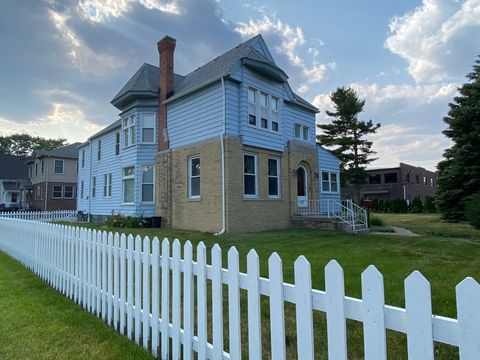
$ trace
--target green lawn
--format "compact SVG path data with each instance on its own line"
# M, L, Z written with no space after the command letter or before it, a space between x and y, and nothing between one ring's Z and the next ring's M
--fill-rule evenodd
M100 320L84 310L49 286L17 262L0 251L0 359L4 360L11 359L155 359L150 354L124 337L116 334Z
M268 276L267 259L274 250L279 253L283 260L285 281L293 282L293 264L298 255L306 255L312 266L313 286L318 289L324 289L324 267L331 259L335 259L343 266L345 277L346 295L361 298L361 273L369 264L374 264L384 275L386 304L404 307L403 280L414 270L420 270L431 282L433 310L436 315L456 317L455 285L468 275L480 280L480 232L464 224L453 225L440 223L437 215L380 215L387 225L404 227L423 236L415 237L399 237L388 235L353 235L328 231L296 229L249 234L216 236L204 233L177 230L167 231L156 229L121 229L128 233L180 239L181 241L190 240L195 244L203 240L209 248L215 243L220 243L224 254L224 266L226 266L226 254L230 246L236 246L240 253L242 271L246 271L246 254L254 247L260 256L262 276ZM361 324L348 320L348 337L349 359L363 359L363 333ZM325 316L316 312L315 319L315 344L318 359L326 358L326 339ZM285 310L287 330L287 340L288 358L295 358L296 345L295 332L295 308L287 303ZM389 359L406 359L406 336L388 331ZM268 298L262 298L262 338L266 359L269 355L269 316ZM436 359L447 359L458 358L458 351L453 347L437 344L436 349ZM243 350L247 355L247 339L246 322L242 322ZM242 317L246 314L246 295L242 291ZM100 226L88 224L91 228ZM120 230L116 229L101 228L107 230ZM229 311L225 305L225 312Z

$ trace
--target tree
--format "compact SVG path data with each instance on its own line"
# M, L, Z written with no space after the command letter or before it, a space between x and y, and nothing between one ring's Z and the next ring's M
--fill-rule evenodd
M351 88L339 87L330 96L335 108L335 112L327 111L326 114L334 118L331 124L322 124L317 126L324 132L316 137L319 143L327 147L333 148L332 152L341 160L342 184L351 183L349 184L358 185L365 182L366 174L365 169L366 165L375 160L372 156L376 153L371 149L372 142L364 138L366 136L370 134L374 134L380 126L379 123L373 124L372 120L364 121L358 119L358 115L363 111L365 103L365 99L360 99L355 91Z
M442 133L453 141L453 146L443 152L444 159L438 165L439 174L436 201L437 207L444 220L453 221L460 221L465 220L465 206L470 196L480 190L480 61L480 55L473 66L473 71L466 77L470 80L458 89L459 93L449 105L448 116L444 117L444 122L449 126Z
M25 157L31 156L34 151L39 149L46 150L51 150L65 146L67 144L67 140L63 138L53 139L48 139L38 136L34 137L27 134L14 134L9 136L0 136L0 154L7 154Z

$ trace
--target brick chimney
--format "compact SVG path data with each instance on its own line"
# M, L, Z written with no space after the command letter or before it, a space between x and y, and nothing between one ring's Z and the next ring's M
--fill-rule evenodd
M159 121L158 136L158 151L161 151L169 149L169 143L167 131L167 116L166 105L162 103L173 94L174 86L174 51L176 44L176 40L169 36L164 36L157 44L159 55L159 69L160 67L159 76L159 96L158 117Z

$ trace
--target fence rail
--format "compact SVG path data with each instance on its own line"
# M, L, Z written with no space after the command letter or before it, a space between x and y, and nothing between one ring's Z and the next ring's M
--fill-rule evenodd
M310 263L302 255L294 263L294 285L283 281L282 260L276 252L268 260L269 278L259 277L259 257L253 249L247 255L247 273L239 272L239 254L234 246L227 253L227 268L222 268L222 251L217 244L211 250L211 264L207 264L207 250L203 242L197 246L195 261L192 243L188 242L182 247L180 242L127 236L61 225L14 219L0 218L0 249L17 259L56 289L101 318L118 331L164 359L193 358L193 352L200 359L239 359L243 356L250 359L260 359L262 355L262 341L260 295L269 297L271 347L270 352L272 359L286 359L284 303L295 304L298 359L314 359L313 311L326 312L328 352L329 359L347 359L346 319L352 319L363 323L365 359L386 359L386 328L407 334L408 359L434 359L434 341L458 346L461 360L480 358L480 286L473 278L466 278L456 288L458 320L432 315L429 282L416 270L405 281L406 309L385 305L384 298L383 275L372 265L362 273L362 300L345 296L343 270L334 259L325 268L325 291L312 289ZM245 315L248 320L248 349L242 349L241 320ZM240 290L247 290L247 314L240 313ZM211 292L212 334L208 334L207 295ZM223 316L224 301L228 302L228 321ZM223 285L228 287L228 296L223 296ZM228 353L224 348L224 335L228 342ZM228 331L224 329L224 322L228 324Z
M57 210L55 211L32 211L10 212L0 212L0 218L21 219L25 220L42 221L72 221L76 220L76 210Z

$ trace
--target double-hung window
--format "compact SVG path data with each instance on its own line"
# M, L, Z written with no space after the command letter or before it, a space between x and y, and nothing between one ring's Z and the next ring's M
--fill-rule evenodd
M84 180L81 180L80 187L80 199L83 199L84 197Z
M135 196L134 195L135 173L135 168L136 167L133 166L129 167L123 168L123 177L122 181L123 187L123 203L128 204L133 204Z
M155 119L155 114L151 113L153 114L143 114L142 119L142 143L154 143L154 139Z
M85 164L85 151L86 150L82 149L81 154L81 167L84 168Z
M193 156L188 159L188 194L189 198L200 198L200 184L201 180L200 175L200 156Z
M101 144L102 146L101 140L98 140L97 143L97 161L100 161L101 159Z
M254 154L244 154L244 197L257 197L257 156Z
M52 197L55 198L61 198L62 196L62 186L53 186L53 190Z
M279 132L279 109L280 103L278 98L267 93L250 87L248 89L248 125L257 127L275 132Z
M257 126L257 90L249 87L248 92L248 112L249 116L248 120L250 125L255 126Z
M65 186L64 189L64 198L71 199L74 197L74 187L72 186Z
M279 99L275 97L272 96L271 99L271 114L270 112L271 118L271 130L277 132L279 131L279 120L278 116L279 104Z
M44 167L45 163L43 159L41 162L41 173L44 174Z
M279 159L273 158L268 158L268 194L270 198L280 198L280 163Z
M92 198L96 198L96 177L92 177L91 192L91 196Z
M294 129L294 135L296 139L304 140L305 141L309 141L309 128L308 126L296 123L295 122Z
M321 172L322 186L322 192L325 192L338 193L338 173L334 172L324 171Z
M136 142L135 120L135 115L130 115L132 116L127 117L122 120L122 128L124 140L123 146L124 148L135 144Z
M64 172L64 161L62 160L54 160L54 173L57 174L63 174Z
M142 202L153 202L154 200L154 166L143 166L142 171Z
M115 156L119 156L120 154L120 132L115 132Z
M107 198L111 197L112 193L112 174L110 173L106 173L108 174L104 174L104 182L103 195L106 199Z
M261 127L265 129L268 129L268 115L269 109L268 105L269 95L265 93L261 92L260 95L260 109Z

